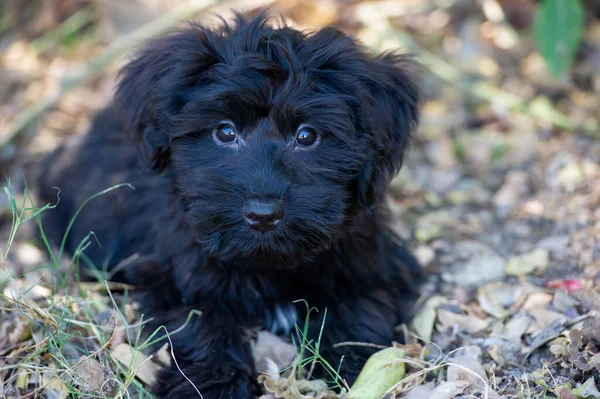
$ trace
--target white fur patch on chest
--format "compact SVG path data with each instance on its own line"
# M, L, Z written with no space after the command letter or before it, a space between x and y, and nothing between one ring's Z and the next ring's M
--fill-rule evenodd
M266 310L265 328L271 332L278 335L289 335L294 329L298 315L294 303L276 303L274 308Z

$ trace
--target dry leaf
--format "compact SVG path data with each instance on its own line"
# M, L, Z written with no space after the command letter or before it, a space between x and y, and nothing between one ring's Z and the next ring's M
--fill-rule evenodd
M529 349L525 357L526 359L534 351L539 348L548 343L559 336L565 329L565 324L568 318L564 317L557 319L542 330L537 332L532 335L533 340Z
M258 334L257 339L253 347L253 354L255 361L256 368L258 372L266 372L267 368L266 359L269 359L281 370L289 366L293 362L296 357L296 352L294 346L276 335L266 331L260 331Z
M31 327L26 318L22 315L18 315L18 316L8 320L7 322L0 325L0 331L7 337L10 344L17 344L31 338Z
M536 329L536 331L543 329L549 326L558 320L564 320L568 319L563 314L541 308L543 309L532 309L527 312L535 319L535 324L531 324L531 328ZM532 330L530 329L528 332Z
M129 344L121 343L112 348L111 352L111 356L127 367L129 367L132 373L147 385L153 385L156 381L157 374L161 367L156 364L147 356L141 352L133 349Z
M522 314L518 314L513 316L504 327L503 332L506 336L520 339L526 332L531 323L531 318L526 315Z
M337 399L338 396L333 392L328 390L327 383L321 380L313 380L309 381L296 379L296 368L294 367L289 377L285 378L281 377L273 378L271 376L263 374L258 376L258 382L263 385L266 391L277 399Z
M443 332L453 328L456 326L461 330L473 334L477 333L489 327L491 321L481 319L473 315L458 314L445 309L438 309L438 313L437 317L438 323L438 330Z
M569 356L569 341L564 337L557 337L557 338L551 341L549 349L551 353L555 355L556 357L565 356L565 357Z
M429 382L422 385L419 385L413 388L408 394L405 399L417 399L430 398L434 397L431 394L435 388L434 382Z
M564 312L568 309L576 307L578 305L578 301L570 296L569 294L561 290L557 290L554 295L552 302L553 307L560 312Z
M529 177L529 175L521 171L510 171L505 177L505 181L501 188L494 194L492 200L497 209L500 214L505 215L509 213L514 208L527 192L527 184Z
M171 354L169 349L170 347L168 342L167 342L155 353L155 357L156 361L166 367L170 366L171 364L172 359Z
M443 272L442 276L446 281L454 283L462 287L476 287L488 282L501 280L504 277L505 261L498 253L488 246L476 241L462 241L456 246L455 251L457 260L447 272Z
M581 289L576 291L571 292L570 295L579 301L579 302L586 311L593 310L600 310L600 292L595 290L589 289Z
M583 383L579 388L573 390L572 393L577 397L587 399L600 399L600 393L596 385L594 377L591 377Z
M17 378L15 382L15 387L19 388L19 389L23 390L27 389L28 384L29 386L30 374L24 369L20 368L18 369L17 370Z
M547 293L541 292L533 293L528 296L526 300L522 306L522 310L529 311L535 311L539 309L545 309L549 306L553 299L553 295Z
M481 364L481 349L477 346L468 346L457 350L449 360L452 364L448 365L447 378L449 382L461 381L465 381L474 388L481 390L485 387L484 381L488 381L484 370Z
M44 392L47 399L66 399L69 394L69 390L67 386L59 379L55 377L50 377L49 374L44 374L42 377L42 386L44 386Z
M425 341L430 341L432 337L435 322L437 315L437 308L448 301L444 296L435 296L428 299L413 319L411 323L411 328L419 338Z
M104 382L105 371L103 366L96 360L92 358L88 359L83 355L76 370L77 375L82 381L81 387L85 391L99 391L101 388Z
M478 289L477 294L478 303L482 310L498 319L502 319L511 313L506 308L512 305L517 298L519 290L517 286L508 284L503 282L492 282Z
M443 382L433 390L428 398L443 399L452 399L461 394L471 384L467 381L449 381L447 382ZM417 399L421 399L424 397L421 397Z
M405 374L406 368L404 360L405 356L404 350L395 347L391 347L379 351L370 356L360 373L347 396L348 399L378 399L388 390L403 379Z
M538 248L530 252L519 256L512 257L507 263L506 268L506 274L518 276L529 274L536 272L540 273L546 270L549 264L549 254L548 250Z
M578 399L578 397L577 397L570 392L566 387L561 387L558 393L560 399Z

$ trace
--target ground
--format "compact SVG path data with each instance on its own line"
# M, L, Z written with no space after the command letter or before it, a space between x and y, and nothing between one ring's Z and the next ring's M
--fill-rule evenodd
M552 75L536 48L532 28L537 2L523 0L447 1L302 1L298 0L210 2L172 1L9 0L0 4L0 172L12 181L0 203L0 247L2 254L0 313L0 397L149 397L146 389L160 365L172 361L163 331L150 338L139 334L144 319L129 297L130 287L103 282L81 283L76 272L78 263L30 239L40 235L34 206L29 202L22 175L23 162L33 162L64 139L85 132L92 114L110 99L116 73L130 47L117 40L148 24L143 34L153 34L172 23L168 11L177 3L195 10L177 15L210 21L209 12L196 13L206 2L211 12L226 13L229 8L251 9L271 4L272 12L286 15L292 24L309 29L334 22L376 50L399 47L412 51L423 64L422 85L424 92L422 123L402 172L392 181L389 202L394 214L393 226L418 257L428 275L412 323L398 327L406 332L407 342L375 359L366 372L367 388L355 385L347 398L401 397L441 399L459 397L512 398L600 398L600 287L600 143L597 122L600 117L600 2L585 1L585 32L573 65L561 78ZM304 342L299 331L295 343L305 352L299 360L293 347L264 332L259 335L255 350L266 398L334 398L343 396L344 383L330 384L295 378L321 358L314 353L316 343ZM146 352L154 338L166 342L158 353ZM151 24L161 17L165 25Z

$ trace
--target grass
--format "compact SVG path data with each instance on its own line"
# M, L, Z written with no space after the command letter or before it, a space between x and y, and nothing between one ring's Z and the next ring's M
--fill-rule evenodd
M71 259L66 259L65 250L68 235L82 209L97 197L118 189L134 188L127 184L116 185L91 196L83 202L69 222L59 248L54 251L44 232L41 219L42 213L56 207L52 204L36 207L26 185L21 202L14 196L9 179L3 190L8 198L12 215L12 222L6 246L0 249L1 261L6 262L19 227L28 222L36 222L41 242L48 255L47 264L18 276L12 276L6 267L7 283L0 297L0 392L24 398L42 396L59 399L84 397L88 398L153 398L147 387L154 382L155 374L159 367L154 357L143 354L158 344L170 342L170 336L183 330L199 311L190 312L184 324L174 331L158 328L146 337L141 334L145 322L138 317L132 306L127 285L107 282L106 272L95 268L95 282L82 282L80 274L80 259L85 261L85 250L95 236L93 232L88 233L77 246ZM328 386L342 397L350 388L340 373L343 359L335 366L320 354L327 313L325 308L317 337L310 337L308 328L312 317L317 310L304 301L300 301L307 307L303 328L297 324L292 339L297 355L294 363L282 371L289 371L287 383L291 385L301 380L311 380L316 366L320 364L329 376ZM431 363L408 358L399 360L416 366L419 371L405 378L389 389L389 393L401 391L423 381L428 374L453 364L468 373L472 371L444 360ZM25 280L29 273L34 274L36 283L25 288L18 280ZM173 351L166 355L178 367ZM125 348L128 356L116 351L116 347ZM481 381L486 388L483 398L487 397L487 381ZM2 331L8 331L6 340L2 340ZM57 190L57 203L61 199Z
M95 238L94 232L89 232L78 244L71 259L66 258L65 251L68 236L81 210L96 198L114 190L133 187L128 184L115 185L90 197L83 202L69 222L59 248L53 249L44 231L41 214L57 206L50 203L37 208L26 184L21 201L15 196L9 178L3 192L8 198L12 219L8 240L0 252L0 260L6 264L18 230L25 222L36 223L39 230L40 243L47 254L48 261L42 266L13 277L6 266L3 271L6 276L4 291L0 296L0 327L9 331L7 342L0 341L0 392L9 393L25 398L43 395L54 398L80 397L151 398L147 385L152 376L141 378L140 363L153 362L153 358L143 355L144 351L162 342L170 341L170 336L181 331L199 311L191 311L184 325L172 332L160 327L146 338L142 338L142 328L145 322L136 320L136 312L132 309L129 286L107 282L106 272L95 267L85 255L85 250ZM316 340L308 338L308 328L311 316L317 309L308 307L303 329L296 325L296 334L292 338L298 354L296 362L291 367L297 374L297 379L311 378L316 364L322 365L329 375L331 388L348 391L349 387L339 373L340 364L336 368L320 355L322 336L327 314L325 309L319 335ZM123 343L129 345L132 355L130 361L125 363L110 348ZM83 283L80 273L80 261L86 263L97 281ZM29 275L37 282L25 288L21 282ZM57 205L60 200L60 191L57 190ZM177 364L172 352L171 359Z
M18 205L9 180L3 190L8 197L12 216L12 222L6 246L0 252L1 260L5 263L18 229L26 222L33 221L38 225L42 245L48 254L48 264L19 276L12 277L6 268L4 272L7 276L7 287L0 296L2 323L9 333L5 348L0 345L0 357L6 356L0 364L1 391L9 393L13 388L20 397L34 397L42 393L50 397L131 397L150 398L150 394L143 383L136 378L136 371L131 367L150 345L166 339L166 335L159 335L159 329L143 341L141 333L144 322L133 323L135 318L130 304L128 286L117 286L122 292L112 293L112 285L101 279L100 273L97 282L83 283L80 278L79 267L79 258L92 239L92 231L78 245L71 260L65 259L64 252L67 236L80 210L96 197L128 185L117 185L88 198L81 206L71 220L56 257L44 232L40 215L55 206L50 204L36 208L26 186L22 201ZM108 348L118 341L128 344L132 349L131 364L127 365L114 356ZM36 273L38 284L25 289L18 284L17 279L26 277L27 273Z
M306 307L306 314L303 330L297 324L295 325L296 339L292 335L292 340L296 348L298 355L296 361L293 366L297 369L297 378L302 380L304 371L309 367L306 378L310 379L317 364L321 365L332 379L328 382L336 389L349 391L350 388L342 377L339 371L343 363L343 358L341 359L337 369L320 354L320 350L323 332L327 316L327 309L325 309L318 336L316 342L308 337L308 330L311 314L318 310L314 307L310 307L306 301L302 300Z
M12 222L5 248L0 248L0 259L6 263L18 230L26 222L35 222L39 230L41 244L48 254L48 264L14 277L5 269L7 283L0 295L0 394L25 398L42 396L59 399L84 397L95 398L153 398L147 387L153 383L159 366L156 357L144 354L159 344L170 342L170 336L182 331L199 311L190 312L184 324L174 331L168 331L163 327L156 329L147 337L141 334L145 321L140 319L132 306L128 285L107 282L106 271L94 269L95 282L82 282L80 274L80 260L86 261L84 251L95 237L92 231L77 245L71 260L64 255L68 235L82 209L96 198L118 189L134 188L127 184L116 185L93 195L83 202L69 222L59 248L54 251L45 235L41 219L42 213L56 207L52 204L36 207L26 185L21 201L17 201L9 179L4 189L12 215ZM344 360L335 366L321 355L321 344L328 310L323 311L318 337L308 337L311 319L317 310L304 301L300 301L307 307L303 328L297 324L292 339L297 355L294 364L281 371L288 371L287 386L311 379L316 366L320 365L329 374L328 388L339 392L340 398L351 389L339 372ZM483 398L491 397L489 382L465 366L448 361L449 354L443 358L439 357L433 361L425 361L423 351L418 359L408 357L391 361L411 364L416 371L407 375L388 389L387 394L393 395L406 392L450 366L460 369L480 384ZM22 283L31 272L36 282L25 288ZM173 351L165 354L178 367ZM126 348L126 357L115 348ZM521 393L529 395L529 387ZM57 190L57 203L61 199Z

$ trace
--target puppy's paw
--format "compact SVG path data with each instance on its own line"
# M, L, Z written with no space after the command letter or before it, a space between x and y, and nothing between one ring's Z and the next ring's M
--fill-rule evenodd
M222 384L208 387L201 390L197 391L192 387L178 389L165 395L157 394L157 398L172 399L195 399L199 398L210 399L251 399L254 397L250 389L246 386L242 386L241 384L235 385L220 385ZM200 392L202 396L197 393Z
M191 366L183 370L187 379L177 369L168 369L163 371L159 377L159 380L153 390L157 398L166 399L196 399L201 397L205 399L253 399L253 387L252 380L244 373L234 369L225 369L217 367L212 368Z
M249 385L239 381L230 384L221 384L212 386L205 389L201 392L204 399L251 399L255 396L252 394L252 390Z
M339 376L345 380L349 385L353 384L358 376L367 360L376 350L371 348L359 348L355 347L337 348L324 348L321 352L321 356L337 369L341 362L341 367L339 367ZM321 366L315 368L315 377L327 380L331 379L330 373Z

